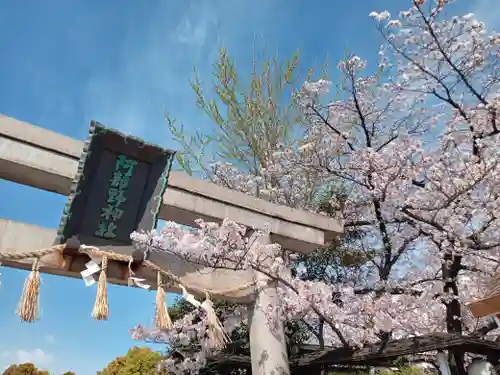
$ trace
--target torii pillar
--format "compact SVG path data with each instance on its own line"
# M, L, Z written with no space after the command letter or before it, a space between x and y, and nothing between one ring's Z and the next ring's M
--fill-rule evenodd
M279 295L277 289L277 282L269 280L263 273L255 272L255 277L257 282L262 281L262 284L267 283L267 286L257 291L256 299L253 305L249 307L249 325L250 347L252 374L259 375L289 375L290 373L284 327L284 320L276 309L272 313L264 311L267 306L277 306L279 303ZM259 236L253 235L249 238L252 244L250 251L255 251L258 247L270 244L271 240L269 235Z

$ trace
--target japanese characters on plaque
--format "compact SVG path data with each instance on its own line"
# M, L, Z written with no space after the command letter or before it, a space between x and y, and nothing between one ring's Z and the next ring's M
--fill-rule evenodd
M99 237L110 238L115 238L116 236L117 222L122 216L124 212L121 206L127 199L126 194L130 179L137 162L137 161L130 159L123 155L119 155L116 160L115 169L111 178L105 207L102 208L100 217L101 217L99 225L94 234Z
M156 227L162 200L167 188L167 182L175 152L146 142L140 139L103 126L93 120L89 129L89 137L85 143L78 167L61 220L55 244L64 244L72 237L89 246L131 246L130 233L136 230L151 230Z

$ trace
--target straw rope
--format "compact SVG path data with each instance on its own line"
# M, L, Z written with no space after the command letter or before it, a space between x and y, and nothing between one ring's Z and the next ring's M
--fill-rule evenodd
M28 276L25 282L23 290L18 306L17 313L22 321L31 323L39 319L39 307L40 285L39 258L35 258L32 267L32 272Z
M170 330L172 327L172 322L168 312L168 307L166 301L166 295L163 282L161 273L157 272L157 293L155 303L155 324L157 328L164 330Z
M108 261L106 256L103 256L101 265L101 269L98 283L96 299L92 313L92 317L97 320L107 320L109 315L109 308L107 290L107 276L106 274Z
M234 288L221 289L217 290L213 289L205 289L196 287L191 285L187 285L180 278L166 270L162 269L154 263L148 260L144 260L141 264L151 270L162 274L166 279L172 283L186 285L184 286L197 294L203 295L207 292L213 295L223 295L230 296L233 294L257 285L257 280L251 281ZM58 252L62 253L66 245L64 244L44 249L26 252L0 252L0 260L20 260L32 258L40 258L47 255ZM88 255L104 256L111 260L129 263L134 259L128 255L119 254L112 251L104 251L94 247L81 246L79 250L80 253Z
M31 258L39 258L53 253L58 251L61 252L65 249L65 245L59 245L49 248L38 250L26 252L0 252L0 260L21 260Z
M199 306L205 311L208 321L207 333L209 349L223 349L230 340L216 314L208 293L230 297L232 293L238 292L256 285L257 281L248 282L235 288L220 290L210 290L192 286L182 282L180 278L159 267L151 261L145 260L141 264L157 274L157 292L155 304L155 325L162 330L168 330L172 328L172 322L168 312L168 308L166 304L165 283L162 276L164 276L167 282L176 283L185 291L185 287L196 293L205 294L206 300ZM17 313L23 322L33 322L39 319L40 273L40 259L44 256L58 252L62 255L66 245L56 245L51 248L19 253L7 252L0 252L0 260L14 260L18 261L23 259L34 258L32 269L25 282L23 292L19 301ZM109 306L107 286L107 275L108 259L127 263L129 270L129 283L133 274L131 267L133 257L116 253L112 251L102 251L95 247L80 245L79 253L85 254L92 258L92 255L102 257L100 272L95 302L91 315L96 320L107 320L109 316Z

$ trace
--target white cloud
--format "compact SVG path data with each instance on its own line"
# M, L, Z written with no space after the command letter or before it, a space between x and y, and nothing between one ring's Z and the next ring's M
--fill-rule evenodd
M47 343L52 344L55 342L55 337L53 335L49 334L46 334L44 338Z
M200 47L204 44L207 37L208 30L209 24L207 19L203 19L198 23L192 24L192 21L188 18L184 18L177 27L176 32L177 41L183 44L189 45L195 47Z
M500 31L500 2L497 0L476 0L470 3L470 5L474 4L472 8L472 12L476 15L477 19L485 23L488 30L493 30Z
M26 350L18 349L20 350L3 351L0 355L0 367L4 369L14 364L33 363L37 368L45 369L54 362L54 356L47 352L45 352L41 349L38 348L33 350Z

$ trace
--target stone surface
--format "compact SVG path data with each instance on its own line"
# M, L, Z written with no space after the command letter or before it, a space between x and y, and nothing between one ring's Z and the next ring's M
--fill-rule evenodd
M193 225L195 218L202 218L219 221L227 217L244 225L262 228L267 224L271 228L272 242L277 242L289 250L300 252L308 252L332 242L334 238L340 235L344 225L339 221L325 216L278 205L218 186L209 182L195 179L182 172L172 171L160 213L160 219L176 221L181 224ZM79 157L83 149L83 142L4 116L0 115L0 178L61 194L68 195L73 178L77 170Z
M268 306L275 306L279 304L279 295L277 290L276 283L272 282L263 274L259 272L255 272L255 276L256 280L264 284L268 283L268 286L260 290L257 295L256 300L253 306L249 308L249 325L250 347L252 375L289 375L290 373L283 319L279 316L275 314L273 319L269 319L266 310ZM257 247L269 244L271 240L269 236L261 236L256 238L254 234L249 240L253 247Z

